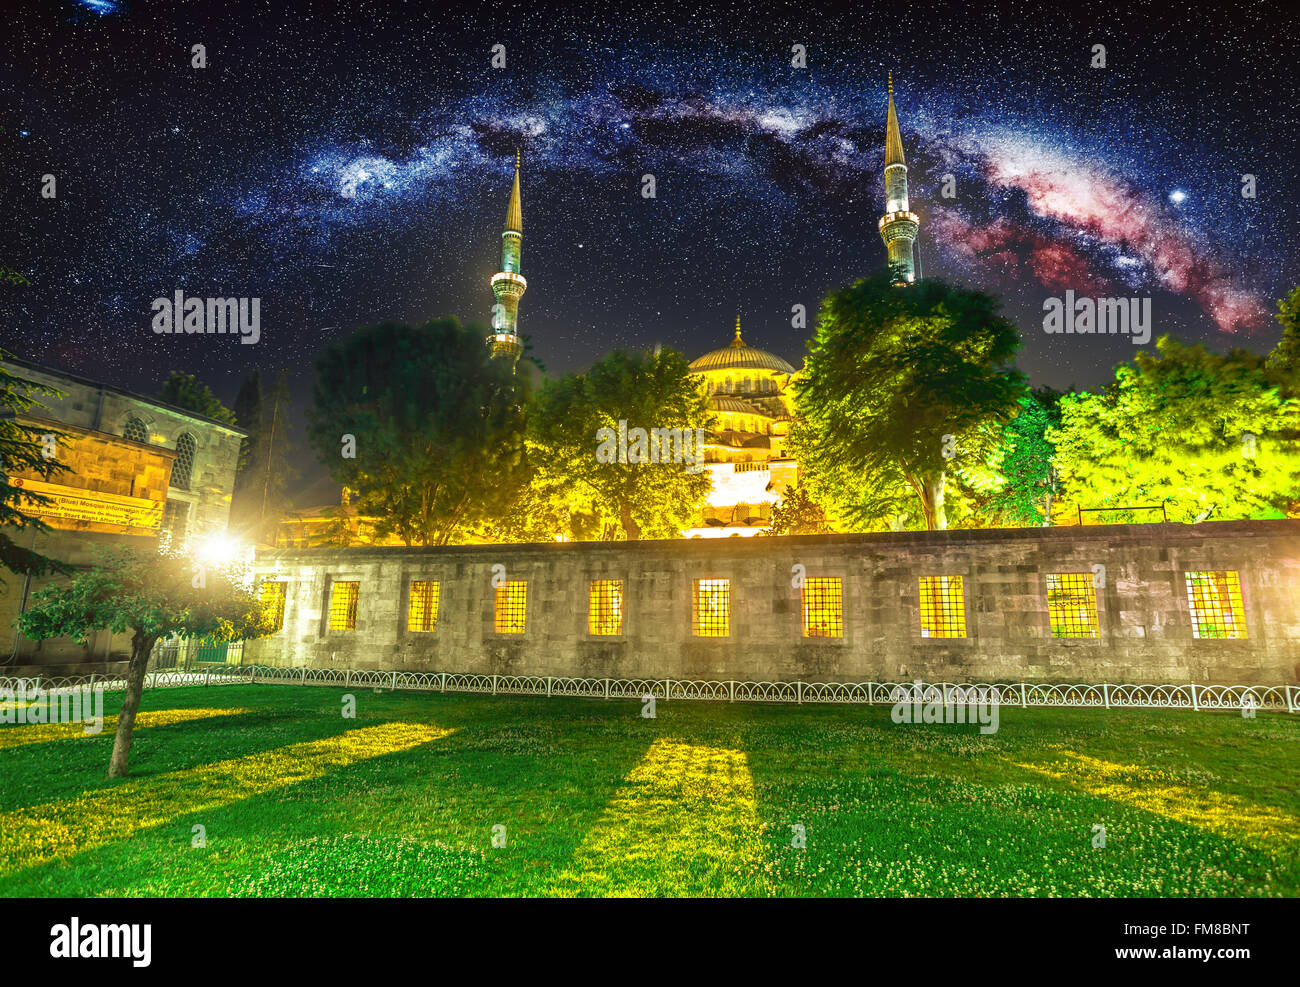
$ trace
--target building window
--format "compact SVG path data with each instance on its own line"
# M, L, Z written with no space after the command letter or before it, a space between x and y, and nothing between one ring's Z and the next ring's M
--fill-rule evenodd
M963 578L959 576L926 576L919 579L921 632L922 638L966 638L963 590Z
M1185 572L1189 605L1192 619L1193 637L1200 639L1243 639L1247 637L1244 608L1238 571L1229 570Z
M840 578L807 578L802 589L803 635L807 637L828 638L843 637L842 582Z
M176 457L171 470L170 486L186 490L190 489L195 450L195 439L188 433L182 433L176 442Z
M729 636L729 621L730 583L729 579L698 579L694 584L692 615L692 632L694 636L713 637L722 637Z
M359 592L359 581L338 581L332 583L328 630L333 631L352 631L356 629Z
M164 503L163 514L159 534L165 548L179 550L185 542L188 522L189 504L183 501L169 500Z
M434 632L437 628L440 593L440 585L438 581L411 581L410 586L410 597L408 609L408 623L407 630L413 632Z
M144 423L138 418L134 416L130 416L126 421L123 432L123 437L128 440L140 443L147 443L148 437L147 429Z
M494 615L494 632L501 634L521 634L525 632L526 618L527 582L523 580L507 580L496 587Z
M286 583L282 581L266 581L261 584L260 591L260 602L270 621L273 628L272 634L283 629L286 600Z
M1091 573L1046 574L1049 621L1053 638L1097 638L1099 634L1099 619L1096 592Z
M589 585L589 634L603 636L616 636L622 634L623 612L623 580L590 580Z

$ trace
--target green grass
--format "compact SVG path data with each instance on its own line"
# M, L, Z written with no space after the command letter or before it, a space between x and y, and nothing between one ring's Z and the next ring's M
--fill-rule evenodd
M0 727L0 896L657 894L662 895L1293 896L1300 892L1300 717L1159 711L1002 709L1000 732L982 737L974 726L894 725L888 707L770 706L659 702L657 719L642 719L640 702L422 694L279 686L227 686L150 690L141 708L160 713L156 725L136 730L128 779L105 779L112 734L5 745ZM219 712L168 725L163 712L191 708ZM342 696L356 696L356 719L341 717ZM1094 849L1094 825L1105 826L1106 847ZM804 827L806 847L792 846L795 825ZM195 826L204 827L206 846L193 847ZM105 713L114 714L121 697L108 695Z

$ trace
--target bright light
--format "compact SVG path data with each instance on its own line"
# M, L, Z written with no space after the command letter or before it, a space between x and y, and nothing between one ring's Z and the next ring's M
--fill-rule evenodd
M192 554L195 560L202 565L217 569L234 569L243 566L242 577L239 581L251 587L252 577L251 564L254 558L254 550L252 544L246 544L224 531L216 531L195 540L192 547ZM232 574L237 578L239 574Z
M1183 203L1187 197L1187 193L1179 189L1175 189L1169 193L1169 200L1176 205Z

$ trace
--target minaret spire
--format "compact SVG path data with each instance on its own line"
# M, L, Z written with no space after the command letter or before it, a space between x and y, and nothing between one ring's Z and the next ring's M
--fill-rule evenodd
M886 211L877 224L886 247L890 266L898 272L899 284L913 283L917 276L913 255L914 245L919 229L919 218L910 208L908 193L907 171L894 99L891 70L888 77L888 91L885 161Z
M502 239L502 270L492 277L490 284L496 300L493 310L492 327L494 331L487 339L493 356L510 360L512 369L524 349L517 330L518 304L527 287L527 282L520 272L522 239L521 170L521 154L517 147L514 177Z
M737 313L735 331L734 340L733 342L738 344L742 342L741 335L741 322L739 313Z

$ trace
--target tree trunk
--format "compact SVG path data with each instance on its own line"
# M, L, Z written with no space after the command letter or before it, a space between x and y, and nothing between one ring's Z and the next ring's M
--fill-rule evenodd
M134 723L142 696L143 684L150 655L158 636L148 636L137 629L132 637L132 654L127 670L126 687L121 710L118 719L113 751L108 772L110 778L126 776L127 759L131 743Z
M633 520L630 505L627 501L622 501L620 506L621 512L621 519L623 528L629 541L639 540L640 526Z
M926 477L925 484L927 507L927 518L931 530L946 530L946 512L944 506L944 490L946 474L940 471L935 477Z

